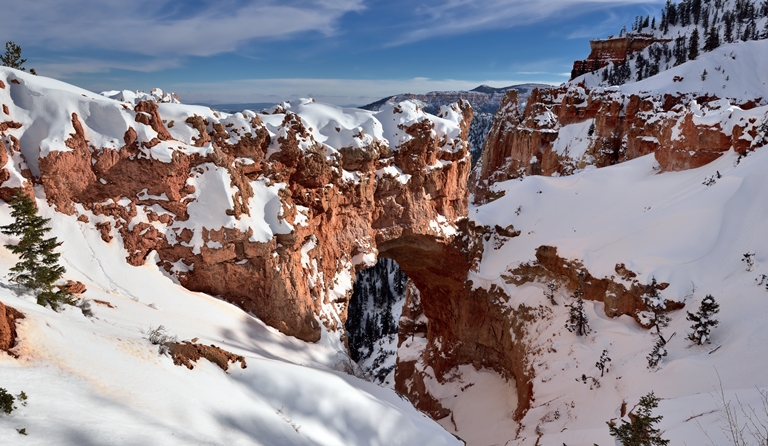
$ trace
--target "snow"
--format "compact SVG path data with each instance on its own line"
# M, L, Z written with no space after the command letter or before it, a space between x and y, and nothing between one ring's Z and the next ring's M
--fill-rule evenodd
M158 255L151 252L143 266L134 268L125 262L127 253L112 216L94 214L77 203L75 216L59 214L47 204L42 187L35 189L41 214L51 219L52 235L58 237L66 278L83 282L96 317L86 318L77 307L67 307L59 314L36 304L33 296L21 293L7 281L9 268L18 261L6 248L0 248L0 300L27 315L19 324L19 359L0 353L0 384L14 395L24 390L30 400L8 416L0 416L0 435L3 444L76 445L88 444L239 445L459 445L459 441L392 391L335 370L347 359L340 333L323 328L321 341L312 345L284 335L236 307L211 296L184 290L173 274L184 274L194 268L180 260L171 265L171 274L157 267ZM218 122L230 130L230 145L258 126L255 112L221 113L206 107L178 104L173 96L157 89L145 96L124 91L96 94L39 76L0 67L0 100L21 128L5 131L4 143L18 137L22 153L11 153L7 166L11 176L2 186L20 186L22 169L27 167L39 178L38 159L56 151L68 151L65 141L75 132L71 115L76 114L93 152L122 148L128 127L137 129L139 157L171 162L177 152L207 156L214 151L212 144L196 147L198 132L184 120L198 114L210 128ZM189 219L168 224L152 221L170 244L183 243L178 236L186 228L194 233L189 243L195 253L224 245L205 235L228 227L251 232L251 242L265 242L309 223L308 208L297 207L294 222L287 221L280 193L287 185L258 178L239 191L228 168L208 162L195 167L186 182L195 191L187 196ZM343 146L365 148L375 140L396 150L374 112L340 108L307 100L285 105L289 114L297 111L310 136L300 143L304 151L318 147L330 158ZM247 369L234 366L226 373L203 359L191 370L176 366L149 343L146 332L161 325L181 340L198 338L200 343L212 344L246 357ZM363 240L361 258L342 262L339 274L326 279L317 269L316 237L305 240L300 257L309 281L330 281L334 288L323 302L337 300L351 291L355 263L375 262L376 250ZM159 205L170 197L145 188L134 197L115 197L104 202L130 206L133 198L141 200L128 227L148 222L148 213L170 214ZM159 136L150 126L137 123L133 105L142 99L158 102L159 112L172 138L148 148L141 144ZM457 133L459 114L437 119L415 109L402 122L408 125L425 119L437 122L435 132ZM287 130L281 126L288 114L260 115L273 142ZM338 321L339 302L321 303L323 315ZM95 224L111 222L114 239L105 244ZM11 222L8 204L0 204L0 225ZM245 212L238 216L227 214L237 206ZM235 163L254 164L254 160L239 157ZM88 216L88 222L77 221L77 215ZM0 245L11 242L0 235ZM25 427L27 437L15 432ZM409 176L397 172L401 181Z
M568 157L577 161L581 160L588 149L590 142L589 129L593 122L591 119L580 123L566 125L560 128L558 135L552 146L552 151L563 157Z
M665 417L660 427L673 444L706 444L708 440L689 417L695 416L719 445L717 401L709 395L720 373L728 398L736 394L753 402L768 385L763 370L768 364L755 354L768 340L765 288L754 285L768 265L768 244L760 234L760 224L768 218L768 204L757 197L768 196L768 151L760 149L737 162L738 155L730 152L706 166L681 172L658 173L658 166L652 155L602 169L587 170L568 177L552 178L534 176L495 184L495 190L506 192L501 199L470 209L469 215L479 226L513 225L522 235L508 240L497 250L489 240L477 270L469 273L476 286L501 286L511 298L509 305L548 305L543 284L510 285L500 277L521 263L535 260L535 249L543 245L556 246L561 257L580 261L596 277L616 277L615 264L622 263L638 275L639 283L650 283L652 277L671 285L660 293L662 298L686 303L685 310L673 311L665 336L677 333L665 348L668 353L656 371L648 370L646 358L655 342L654 335L627 316L606 318L601 303L584 302L592 332L582 339L564 329L570 297L555 294L560 306L552 307L553 315L536 322L530 331L536 333L530 341L544 352L535 357L535 402L524 420L525 427L516 445L533 445L537 436L533 429L540 424L548 444L588 445L613 443L604 422L617 417L622 400L631 406L652 389L662 400L657 413ZM712 294L720 304L719 325L711 330L711 344L694 345L686 338L691 329L685 311L695 311L706 294ZM601 378L594 364L604 349L609 351L611 371ZM748 273L742 260L744 252L756 252L754 270ZM575 379L584 374L597 377L602 386L594 388ZM702 181L720 171L721 177L711 186L702 185ZM516 214L517 206L533 210ZM556 409L560 415L556 421L552 415Z
M768 40L760 40L725 44L709 52L701 53L698 58L661 72L655 76L639 81L611 88L628 95L652 92L657 95L694 93L702 96L708 94L733 100L749 99L761 99L763 105L768 99L768 86L764 75L768 70L768 59L754 56L768 52ZM601 79L599 74L588 74L575 79L571 83L575 84L583 81L590 88L598 87ZM702 76L706 69L707 73L703 81ZM634 68L634 62L629 65Z
M210 163L199 165L186 183L195 187L195 192L188 197L194 199L188 206L189 219L185 221L176 221L170 229L178 234L182 229L187 228L193 231L192 240L183 246L192 246L194 254L199 254L204 241L203 236L204 230L219 230L223 228L235 228L243 232L252 230L251 241L264 243L269 241L274 234L290 233L293 228L282 219L282 205L277 193L285 184L266 185L266 180L259 180L249 183L255 195L248 202L251 215L243 215L238 218L226 212L234 207L234 197L237 190L231 186L232 182L228 170Z
M175 444L398 445L458 445L456 440L394 393L331 369L340 358L338 336L324 332L320 344L308 344L281 334L233 306L206 295L184 290L157 268L154 254L139 269L126 264L120 243L102 243L97 231L83 230L75 218L54 212L42 199L37 201L43 215L52 219L53 235L59 237L66 277L84 282L88 288L85 297L110 302L115 309L93 303L95 318L86 318L74 306L57 313L37 305L29 294L18 295L4 279L0 299L28 316L19 324L20 360L0 355L2 386L15 395L24 390L30 399L9 416L0 417L0 436L5 444L49 444L53 438L60 445L103 444ZM161 324L181 339L200 338L200 343L213 344L246 357L247 369L234 366L226 373L202 359L192 371L176 366L147 341L145 331ZM5 271L17 261L6 249L0 249L0 267ZM0 205L0 224L11 222L7 204ZM24 427L28 436L19 436L15 430Z

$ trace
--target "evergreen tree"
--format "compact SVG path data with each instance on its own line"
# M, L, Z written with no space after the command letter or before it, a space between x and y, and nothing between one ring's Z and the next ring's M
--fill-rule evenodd
M702 16L702 29L706 31L709 27L710 26L709 19L709 8L707 8L703 11Z
M662 439L659 430L653 426L662 420L663 416L652 416L652 410L658 407L659 398L655 397L654 393L651 392L641 398L637 409L632 415L629 422L621 419L621 426L617 427L613 422L609 423L609 427L610 435L615 437L625 446L665 446L669 444L669 440Z
M8 67L16 69L23 71L27 71L23 66L27 59L21 59L21 49L18 45L11 41L7 41L5 47L6 45L6 51L4 55L0 56L0 62L2 62L2 65ZM35 69L30 69L30 73L36 75Z
M688 56L688 60L693 60L697 58L699 54L699 35L698 28L694 28L691 37L689 41Z
M667 0L664 11L665 11L667 20L666 22L665 33L668 32L669 25L675 26L677 23L677 11L674 4L669 0Z
M719 312L719 306L712 295L707 295L702 301L698 310L695 314L688 312L686 319L693 322L691 326L693 331L689 334L688 339L701 345L706 342L709 343L711 329L718 325L719 321L713 317Z
M604 376L605 371L607 371L607 363L611 361L611 359L608 355L608 351L607 350L603 350L603 351L600 358L599 359L596 363L596 367L601 371L601 377Z
M724 28L724 38L725 42L729 43L733 43L733 16L728 10L723 14Z
M762 39L768 39L768 20L766 20L764 27L764 29L760 37Z
M701 0L692 0L690 4L691 4L691 13L693 16L693 23L697 25L699 24L699 22L701 15Z
M570 332L574 332L579 336L586 336L589 332L588 318L584 307L583 294L580 287L573 295L575 302L568 305L569 309L569 318L566 323L566 327Z
M675 44L673 52L675 59L675 66L679 65L687 61L687 38L685 35L675 39Z
M648 367L649 369L653 369L657 367L662 358L667 356L668 353L664 347L666 343L662 338L659 338L654 345L654 347L648 356L647 355Z
M55 283L61 279L66 270L58 264L60 254L53 250L62 244L57 241L56 237L45 239L45 234L51 230L46 226L50 220L39 216L34 201L22 191L18 191L13 197L11 202L13 223L0 227L0 232L13 236L22 237L17 245L5 245L12 253L20 255L20 261L10 269L12 273L12 280L18 283L22 286L35 292L37 297L37 303L44 306L49 305L56 311L61 303L74 305L75 301L71 294L61 289L54 291Z
M665 345L666 341L661 332L661 328L667 327L669 323L669 318L665 312L666 308L664 299L660 295L658 291L658 285L655 277L652 277L652 281L643 297L645 305L652 314L651 325L656 328L657 334L662 344Z
M717 29L713 24L706 33L704 49L706 51L711 51L715 49L720 46L719 33Z

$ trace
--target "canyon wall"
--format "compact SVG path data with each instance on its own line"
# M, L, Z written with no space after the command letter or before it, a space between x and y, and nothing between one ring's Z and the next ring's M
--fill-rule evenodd
M493 183L527 175L569 175L588 166L604 167L654 153L662 171L684 170L704 166L732 148L742 155L760 142L755 140L760 123L756 116L743 112L756 106L754 99L739 101L721 99L713 95L683 94L628 94L614 88L586 88L582 85L567 84L556 88L537 90L532 94L523 113L518 113L516 92L509 92L500 108L486 142L480 162L471 182L477 203L490 200L488 188Z
M320 340L322 323L330 330L342 330L356 270L374 264L378 254L394 257L404 265L423 262L423 257L399 257L398 248L414 243L424 247L421 255L434 255L457 234L455 222L467 215L466 184L470 169L467 136L473 109L464 101L440 109L440 116L427 115L413 103L396 104L377 113L345 110L305 100L285 105L264 116L248 111L227 116L207 108L148 100L117 102L60 84L53 86L13 70L2 71L0 98L4 111L0 156L7 157L0 175L5 197L21 186L29 190L34 184L56 211L75 216L83 227L99 231L104 241L124 247L127 263L138 266L152 259L184 287L218 296L243 308L284 333L309 341ZM41 107L42 98L57 98L57 110Z
M583 60L578 60L574 62L571 74L571 80L584 74L595 71L611 64L619 65L624 63L628 60L630 55L640 52L652 44L658 42L670 42L672 39L661 39L657 38L652 34L634 33L630 33L619 37L611 37L604 39L596 39L590 41L590 47L591 51L587 59Z

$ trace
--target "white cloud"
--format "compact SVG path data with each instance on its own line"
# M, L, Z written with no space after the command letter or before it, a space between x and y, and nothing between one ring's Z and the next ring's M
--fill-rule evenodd
M253 39L278 39L299 33L312 31L327 34L335 32L338 19L345 14L363 9L363 0L199 0L194 2L170 0L23 0L3 4L3 34L26 44L43 45L53 49L64 50L87 47L154 56L171 54L178 55L207 56L233 50L239 45Z
M71 76L79 74L107 73L113 70L125 70L146 73L156 72L182 66L182 62L177 58L147 58L137 61L133 61L84 58L65 58L55 61L44 61L40 63L36 63L32 66L39 72L49 77L66 79Z

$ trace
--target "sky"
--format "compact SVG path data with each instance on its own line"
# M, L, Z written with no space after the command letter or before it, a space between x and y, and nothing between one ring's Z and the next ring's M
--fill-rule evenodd
M107 90L150 90L156 87L177 93L184 103L274 103L302 96L339 105L362 105L393 94L468 89L484 84L499 87L528 82L557 84L567 81L574 60L588 57L590 39L618 33L623 26L630 27L636 15L658 14L664 0L192 0L29 0L9 2L3 6L4 23L0 30L0 42L13 41L21 46L27 68L35 68L38 74L53 77L96 92Z

